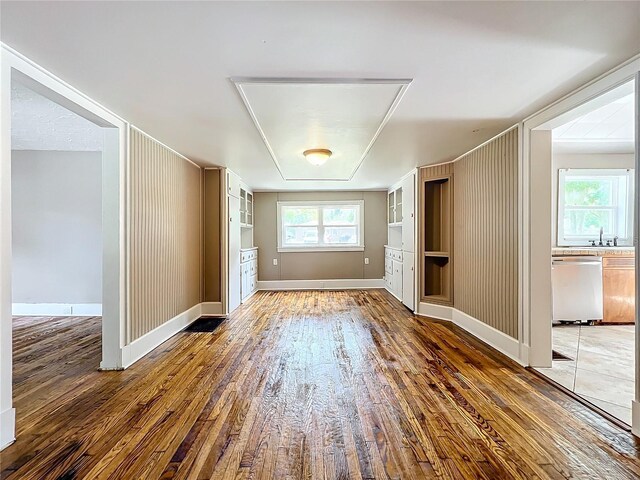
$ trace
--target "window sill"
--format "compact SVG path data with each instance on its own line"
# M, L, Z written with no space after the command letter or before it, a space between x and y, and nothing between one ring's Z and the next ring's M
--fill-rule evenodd
M344 246L338 247L322 247L315 246L311 247L278 247L277 249L278 253L291 253L314 252L359 252L364 251L364 246L358 246L348 247Z

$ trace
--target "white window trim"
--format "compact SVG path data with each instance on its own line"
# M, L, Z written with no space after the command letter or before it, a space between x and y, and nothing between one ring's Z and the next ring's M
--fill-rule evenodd
M279 253L292 252L351 252L364 251L364 200L341 200L337 201L277 201L277 250ZM298 245L294 246L284 246L282 240L284 227L282 223L282 207L289 206L327 206L334 205L339 206L344 205L359 206L358 224L359 232L359 245L344 245L338 244L334 246L322 245L318 245L302 246ZM322 219L320 218L320 225L322 225Z
M634 169L591 169L574 168L570 169L559 169L558 174L557 220L557 246L590 246L590 240L595 240L597 244L599 239L597 234L594 238L573 238L566 239L564 233L564 217L565 203L564 186L567 173L579 171L580 175L609 176L622 176L626 172L629 188L627 194L627 210L626 215L627 229L626 236L619 235L618 246L633 246L634 193ZM613 239L605 236L602 242L606 244L606 240Z

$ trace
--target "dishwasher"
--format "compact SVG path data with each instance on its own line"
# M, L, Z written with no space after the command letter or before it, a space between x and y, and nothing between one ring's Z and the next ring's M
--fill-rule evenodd
M565 323L584 322L590 324L603 319L603 314L602 257L593 256L566 256L564 257L553 257L552 262L552 286L553 308L553 322Z

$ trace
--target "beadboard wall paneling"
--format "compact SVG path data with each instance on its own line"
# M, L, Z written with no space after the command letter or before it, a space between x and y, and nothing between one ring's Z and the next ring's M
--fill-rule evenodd
M514 128L453 163L454 175L454 305L457 309L514 338L518 339L518 194L518 129Z
M130 220L129 231L130 255L129 342L134 340L201 302L202 212L202 169L136 129L130 128Z

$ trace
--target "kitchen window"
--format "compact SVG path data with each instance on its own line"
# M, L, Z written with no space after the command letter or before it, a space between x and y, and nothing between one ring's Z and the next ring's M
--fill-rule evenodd
M289 201L277 203L278 217L278 252L328 251L364 251L363 227L364 201L318 201L312 202Z
M618 236L618 246L633 245L633 188L633 169L560 169L558 185L558 246L589 246L594 239L598 244L601 227L603 230L604 243Z

